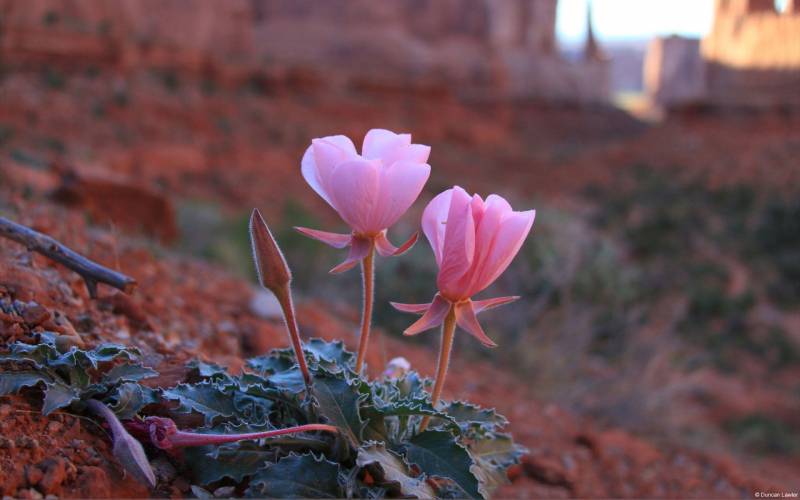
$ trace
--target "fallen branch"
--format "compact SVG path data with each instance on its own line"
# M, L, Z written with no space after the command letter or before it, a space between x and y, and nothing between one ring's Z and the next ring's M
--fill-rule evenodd
M37 252L59 263L80 275L86 284L87 289L91 298L97 298L97 282L105 283L126 293L130 293L134 289L136 282L133 278L98 264L70 249L54 239L25 226L0 217L0 236L5 237L26 246L29 250Z

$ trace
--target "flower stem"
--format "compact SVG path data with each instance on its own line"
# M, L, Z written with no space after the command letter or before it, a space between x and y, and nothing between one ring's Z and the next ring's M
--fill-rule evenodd
M451 306L442 326L442 333L440 350L437 368L437 372L431 398L432 404L435 407L442 393L447 372L453 343L456 323L455 307ZM419 431L421 432L427 429L431 416L427 415L422 420Z
M183 447L224 444L244 440L250 440L268 438L297 433L315 431L338 432L338 428L329 425L321 424L309 424L289 428L260 432L241 434L202 434L182 431L178 431L170 437L170 442L173 447Z
M312 379L308 369L301 342L291 294L288 285L279 289L273 290L282 308L289 335L297 360L299 367L304 379L307 389L310 391Z
M371 240L369 251L362 261L361 265L364 297L362 319L358 353L356 363L356 373L361 373L366 354L369 338L371 325L374 296L374 265L375 243Z

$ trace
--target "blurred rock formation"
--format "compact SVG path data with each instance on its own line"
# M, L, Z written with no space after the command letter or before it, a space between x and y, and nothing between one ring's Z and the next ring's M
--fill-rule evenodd
M592 55L572 63L561 58L556 50L555 29L557 0L403 0L387 2L364 0L227 0L223 2L197 2L190 0L123 0L108 2L101 0L0 0L0 57L11 66L45 62L58 65L91 64L113 65L124 71L159 68L205 75L224 81L243 81L254 78L320 85L343 91L352 86L375 85L391 88L443 88L465 97L509 99L533 97L556 101L607 102L609 73L607 60L596 56L600 49L592 39Z
M715 18L711 32L701 41L675 37L655 39L649 47L645 68L646 89L655 102L668 108L693 103L701 103L724 107L773 108L800 107L800 5L796 0L787 2L783 12L777 12L773 0L717 0Z
M667 106L683 103L700 101L706 97L705 62L700 55L700 40L678 36L656 37L649 43L644 64L644 85L651 97L660 105Z

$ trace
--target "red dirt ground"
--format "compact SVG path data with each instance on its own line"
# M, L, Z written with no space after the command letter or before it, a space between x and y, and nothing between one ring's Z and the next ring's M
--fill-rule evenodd
M0 340L4 345L41 327L61 312L88 346L107 340L134 345L142 349L148 362L167 375L178 372L185 359L196 356L238 369L244 358L287 343L281 323L256 318L248 307L252 285L206 263L171 254L142 241L114 235L87 225L82 213L43 202L33 203L8 192L8 210L16 220L48 233L99 262L119 269L139 280L139 288L128 297L101 285L99 300L90 300L79 276L10 241L0 241L0 299L40 303L46 312L30 303L30 313L2 316ZM759 478L727 458L671 446L657 446L617 429L605 429L554 406L544 406L531 398L528 381L521 381L504 368L485 362L464 362L456 353L445 393L496 407L510 419L515 439L531 451L512 472L513 484L498 492L498 497L736 497L749 496L755 491L782 491L786 485ZM59 412L45 419L22 397L5 397L0 404L0 461L4 472L0 487L1 494L34 499L49 494L71 497L135 497L147 494L136 482L123 478L110 453L109 440L92 422ZM345 339L352 347L355 328L352 318L341 319L316 302L301 301L299 314L303 335ZM393 338L385 338L386 351L394 355L405 355L421 373L432 374L435 354L428 348ZM189 483L167 461L156 463L160 480L157 494L172 495L188 494ZM373 373L380 369L383 354L376 340L368 360Z
M667 170L707 174L712 183L755 182L768 187L800 187L800 115L697 112L676 116L649 128L616 110L572 108L529 103L465 105L446 95L412 95L400 89L370 88L346 97L304 93L279 82L267 89L220 89L215 93L202 92L200 83L180 76L180 89L167 89L159 79L146 73L123 75L99 67L97 75L65 70L59 88L45 83L40 69L21 69L5 73L0 81L0 210L9 217L47 233L84 254L137 278L140 288L129 297L102 286L99 300L89 300L80 277L12 242L0 240L0 300L34 301L53 315L60 311L88 345L108 340L139 346L162 372L179 374L184 360L197 356L238 369L244 358L287 343L281 322L258 319L249 309L252 285L213 265L189 258L137 235L141 232L167 243L175 238L174 202L190 199L218 202L236 212L258 206L273 220L291 199L325 215L324 203L311 195L299 174L298 159L311 138L336 133L359 137L371 126L413 132L415 141L434 145L430 193L456 182L471 190L547 198L554 203L571 203L571 195L592 183L609 182L619 170L643 164ZM737 464L731 458L649 441L536 402L529 387L536 381L520 381L501 364L466 362L456 354L447 389L449 395L495 406L511 420L511 431L531 452L514 472L514 484L498 493L499 497L623 496L632 497L750 497L755 490L787 491L794 471L791 464ZM130 480L123 480L109 453L108 441L93 424L64 414L43 418L22 398L5 398L0 407L1 494L23 497L51 494L62 496L140 496L146 493ZM325 305L300 299L303 334L344 339L352 346L357 312L334 313ZM387 353L407 356L422 373L432 373L434 350L383 334ZM0 343L10 343L48 320L31 313L29 318L0 317ZM189 484L164 465L158 495L187 494ZM368 360L377 371L385 358L377 340ZM69 446L77 439L94 452L78 453Z

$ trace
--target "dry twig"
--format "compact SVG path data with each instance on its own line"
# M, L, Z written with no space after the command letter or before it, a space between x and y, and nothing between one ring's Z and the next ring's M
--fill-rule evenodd
M134 289L136 282L133 278L98 264L70 249L54 239L27 227L0 216L0 236L5 237L26 246L29 250L37 252L63 265L80 275L86 284L88 292L91 298L97 298L97 282L105 283L126 293L130 293Z

